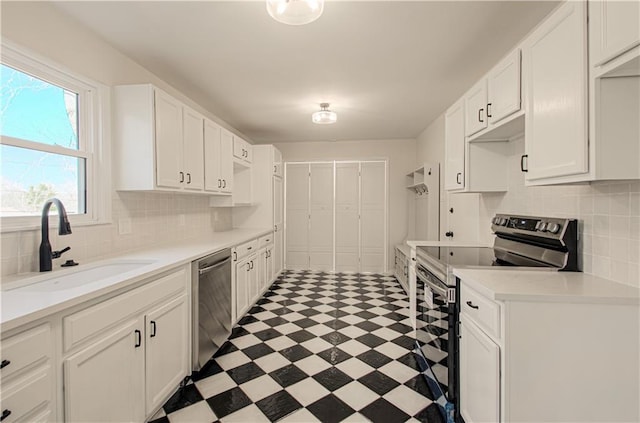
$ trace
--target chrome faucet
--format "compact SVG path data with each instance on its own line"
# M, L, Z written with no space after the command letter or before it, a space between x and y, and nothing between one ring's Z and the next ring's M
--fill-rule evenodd
M59 235L67 235L72 233L70 224L67 217L66 211L61 201L56 198L51 198L45 202L42 210L41 231L41 243L39 248L40 268L40 272L51 271L52 269L52 259L58 258L71 247L67 247L59 251L52 251L52 250L49 240L49 228L48 215L51 205L55 203L59 216L59 224L58 231Z

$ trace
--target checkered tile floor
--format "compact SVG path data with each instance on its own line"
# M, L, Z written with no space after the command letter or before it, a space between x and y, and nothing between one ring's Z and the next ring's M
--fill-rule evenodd
M279 278L233 330L229 340L194 379L171 398L154 418L153 423L200 422L312 422L367 421L389 423L411 421L442 422L439 411L418 368L412 349L414 344L408 317L408 298L394 277L378 275L334 274L305 271L287 271Z

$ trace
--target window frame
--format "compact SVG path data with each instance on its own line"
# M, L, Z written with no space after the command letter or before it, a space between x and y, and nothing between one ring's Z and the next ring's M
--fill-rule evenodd
M0 135L0 144L85 159L85 179L84 188L85 214L68 214L72 227L111 223L111 175L109 139L110 105L110 93L108 87L79 75L52 61L3 39L0 45L1 50L0 63L78 94L78 150ZM39 229L41 224L40 216L0 216L0 233L8 232ZM51 219L50 226L57 227L57 219Z

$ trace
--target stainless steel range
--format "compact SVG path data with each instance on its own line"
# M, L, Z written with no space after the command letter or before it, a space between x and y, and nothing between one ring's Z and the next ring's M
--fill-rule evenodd
M520 216L498 214L492 220L492 229L495 235L494 247L418 246L415 251L415 283L415 293L410 300L415 303L416 339L416 357L436 401L440 406L442 421L452 422L460 420L457 404L458 394L458 332L459 290L456 279L451 272L454 267L470 267L479 268L492 266L519 267L527 269L577 271L577 220L573 219Z

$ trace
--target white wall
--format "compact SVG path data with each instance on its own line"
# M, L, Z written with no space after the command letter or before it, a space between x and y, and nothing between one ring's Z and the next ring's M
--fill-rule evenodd
M552 186L528 187L524 186L524 176L519 167L520 155L524 153L524 138L510 141L510 148L508 180L508 191L504 193L480 194L480 213L479 242L484 243L492 242L489 220L496 213L514 213L555 217L567 217L579 219L580 254L579 259L582 270L587 273L640 287L640 181L604 182ZM437 157L444 163L444 117L440 116L417 139L417 157L422 161Z
M394 257L393 246L405 240L407 232L407 207L405 181L405 175L413 170L416 164L415 159L416 141L412 139L403 139L399 140L378 140L356 141L326 142L284 143L274 144L282 153L284 161L356 160L387 159L389 176L389 217L390 229L389 233L388 268L391 272Z
M86 28L62 14L48 2L2 2L1 30L2 37L30 50L39 55L61 64L69 70L109 86L137 83L153 83L175 96L210 118L228 126L199 106L183 96L169 85L112 47ZM54 249L69 245L73 249L63 256L66 260L72 258L80 262L98 258L114 252L121 253L134 249L152 246L162 242L178 241L201 235L217 227L219 222L212 222L208 198L173 194L118 193L112 192L113 223L117 223L120 218L131 218L132 234L119 236L116 224L72 228L73 234L58 238L57 233L52 230L50 235ZM40 240L40 231L24 231L1 234L1 272L2 276L38 270L38 247ZM218 209L220 221L230 221L230 210ZM184 226L180 226L180 215L184 215Z

